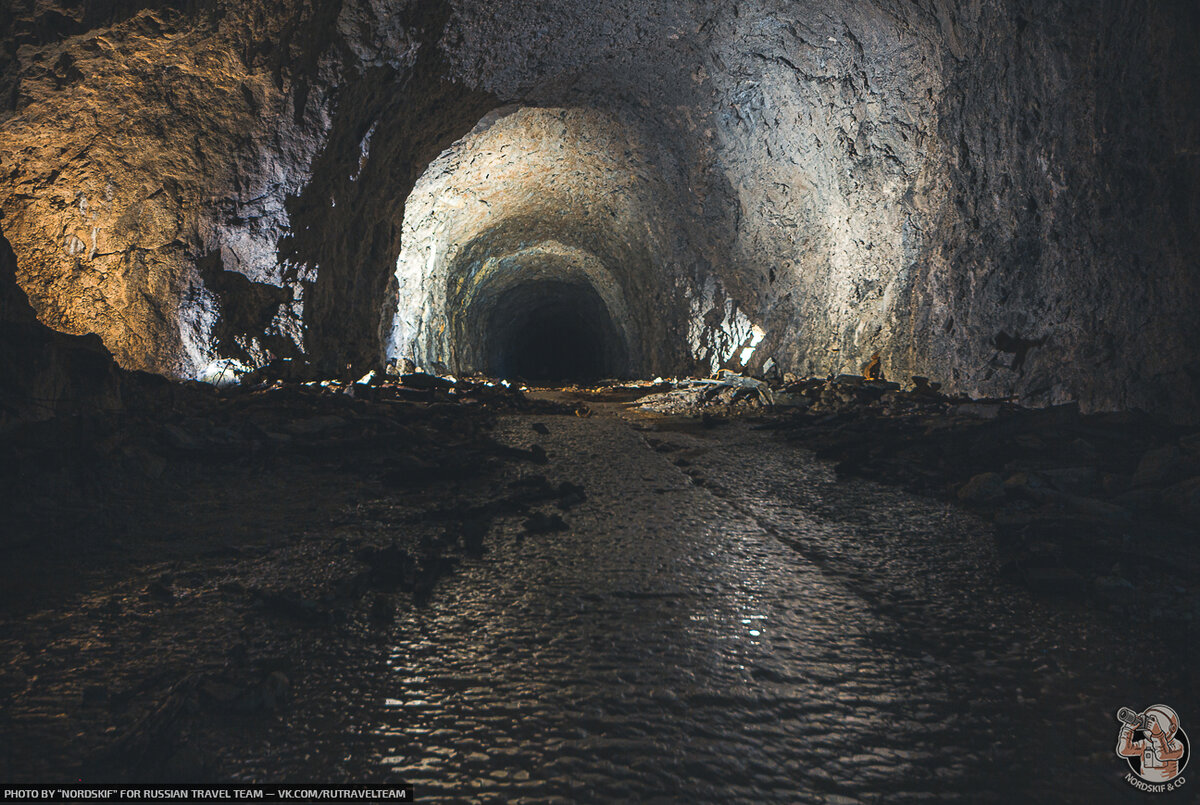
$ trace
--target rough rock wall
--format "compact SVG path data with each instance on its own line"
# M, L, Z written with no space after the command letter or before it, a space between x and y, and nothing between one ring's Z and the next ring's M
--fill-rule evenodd
M288 225L281 200L304 180L294 150L315 149L316 138L299 133L286 78L274 75L262 52L263 42L278 39L286 22L225 9L219 17L152 7L70 36L42 41L28 31L73 30L61 21L70 11L35 2L18 8L13 106L5 115L0 143L0 207L5 213L5 230L20 260L19 277L42 321L67 333L98 332L123 365L192 377L211 355L210 332L220 307L202 280L198 264L205 255L219 254L225 266L261 281L276 275L273 242Z
M379 362L396 307L396 288L393 276L401 246L405 201L423 171L454 139L470 129L497 102L487 94L446 80L442 55L434 45L445 21L444 9L412 21L410 30L426 38L408 45L414 56L406 70L389 65L369 67L346 84L338 98L326 145L313 164L311 180L300 194L288 201L293 228L280 244L280 258L302 275L309 292L303 313L306 354L326 371L360 375Z
M875 354L902 350L914 265L929 245L930 216L944 203L945 191L938 179L944 156L937 134L945 42L934 15L917 4L764 4L753 13L739 6L715 19L704 70L718 100L713 118L715 159L737 193L732 269L720 273L722 280L764 335L751 364L758 367L771 357L778 365L801 373L856 372ZM898 376L905 370L891 360L886 367Z
M98 332L124 365L192 377L217 356L258 363L269 354L304 354L339 370L377 358L402 291L390 278L401 250L405 199L428 164L499 104L582 109L613 118L647 144L645 161L666 188L660 213L670 237L648 269L663 287L677 354L710 368L723 362L814 372L855 370L877 352L890 375L925 374L956 390L1048 403L1076 397L1090 407L1142 406L1182 415L1198 404L1190 343L1196 336L1200 69L1200 10L1184 0L1037 3L1032 0L605 2L462 0L442 3L377 0L162 3L17 1L7 7L0 117L0 224L16 251L19 278L43 321L66 332Z
M368 71L408 75L416 59L416 46L403 27L414 15L380 3L289 2L276 6L220 0L184 4L186 12L161 4L57 3L29 0L9 7L6 82L12 105L0 114L0 209L19 262L18 276L42 321L65 332L97 332L123 365L184 377L200 376L207 362L223 355L259 361L267 351L285 355L305 348L305 294L316 282L315 262L281 257L280 243L295 227L288 207L312 181L312 166L335 122L336 96L348 74L357 80Z
M1191 2L1105 2L1094 3L972 3L946 14L946 26L958 42L938 112L949 186L947 202L933 224L929 248L919 261L910 302L910 335L901 364L974 394L1018 395L1027 402L1048 403L1077 399L1092 408L1145 408L1185 419L1200 407L1196 344L1200 331L1200 113L1200 7Z
M450 27L457 76L501 96L560 102L576 98L642 112L643 124L671 153L697 203L679 211L690 234L696 289L710 289L693 305L692 350L725 334L724 355L756 329L763 334L749 364L760 367L768 358L798 372L857 371L877 353L890 375L928 374L955 392L1016 397L1034 405L1078 399L1088 408L1142 407L1184 417L1198 407L1196 361L1189 346L1200 332L1196 229L1200 212L1200 34L1195 3L938 0L914 3L715 3L666 8L613 2L611 16L579 20L570 3L545 0L488 17L485 3L460 0Z
M458 0L446 37L456 79L498 95L543 105L586 105L616 116L659 147L651 160L657 173L685 193L662 210L678 234L671 260L678 303L690 311L690 321L675 335L689 350L693 368L762 367L770 358L783 369L826 371L893 344L898 300L906 295L913 259L922 247L921 230L911 221L939 203L932 172L937 163L937 101L941 88L941 35L934 15L902 3L800 2L657 4L614 2L601 14L579 16L575 3L547 0L505 8L505 14L488 14L494 3Z

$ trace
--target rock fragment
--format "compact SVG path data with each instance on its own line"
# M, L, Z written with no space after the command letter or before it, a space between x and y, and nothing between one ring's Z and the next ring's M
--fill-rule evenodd
M1003 478L999 473L991 472L976 474L958 490L957 495L961 501L973 504L988 504L1002 500L1005 496L1005 483Z
M523 526L526 533L534 535L557 532L568 530L569 527L560 515L539 512L524 521Z

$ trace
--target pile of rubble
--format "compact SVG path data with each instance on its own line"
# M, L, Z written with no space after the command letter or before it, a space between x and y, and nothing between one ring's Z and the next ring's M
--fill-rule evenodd
M924 378L914 378L914 388L906 393L896 382L851 375L840 375L835 377L799 379L790 374L774 382L723 370L713 378L657 379L648 383L622 384L619 388L642 388L646 393L634 402L638 410L667 415L709 415L740 416L779 412L833 413L869 406L888 416L919 410L942 410L957 402L938 394L938 384L931 384ZM957 403L976 404L965 400Z
M679 379L665 380L658 378L647 386L650 392L636 401L637 408L643 411L667 415L696 415L701 413L733 415L737 413L762 410L766 406L774 404L774 395L769 385L761 380L724 371L718 377L707 379ZM624 388L636 388L639 384L625 384Z

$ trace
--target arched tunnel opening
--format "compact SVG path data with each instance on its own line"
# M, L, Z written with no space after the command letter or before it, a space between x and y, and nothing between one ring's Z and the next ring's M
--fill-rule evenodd
M628 350L599 294L589 284L544 280L520 285L506 291L495 303L486 319L485 344L485 371L496 376L546 382L587 382L626 376L628 372Z
M686 320L693 279L680 275L686 237L680 234L677 210L662 202L668 195L659 167L648 161L636 130L607 112L585 107L529 107L500 108L486 115L473 130L441 153L423 172L405 202L402 247L396 262L396 308L383 312L393 323L383 351L389 359L407 359L422 367L442 365L459 374L480 373L542 381L590 381L682 372L691 353Z

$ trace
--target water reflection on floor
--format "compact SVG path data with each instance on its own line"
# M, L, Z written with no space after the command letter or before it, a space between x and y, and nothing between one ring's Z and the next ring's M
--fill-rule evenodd
M552 457L549 478L582 482L590 499L567 514L569 532L522 537L517 518L492 533L489 553L443 583L429 608L403 614L369 743L376 763L416 785L422 801L820 802L955 800L972 801L1123 801L1127 796L1111 749L1116 734L1111 711L1141 691L1112 649L1123 639L1090 614L1047 607L995 581L993 551L983 523L948 506L865 483L836 483L827 467L741 424L706 432L640 432L615 419L549 417L550 436L537 436L520 416L503 425L504 439L520 446L539 440Z

